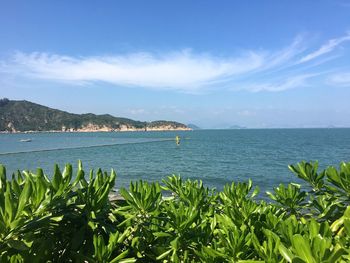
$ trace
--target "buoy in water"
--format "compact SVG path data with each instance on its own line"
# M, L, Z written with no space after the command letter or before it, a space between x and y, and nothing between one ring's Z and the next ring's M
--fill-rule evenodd
M180 145L180 138L181 137L177 136L175 137L176 145Z

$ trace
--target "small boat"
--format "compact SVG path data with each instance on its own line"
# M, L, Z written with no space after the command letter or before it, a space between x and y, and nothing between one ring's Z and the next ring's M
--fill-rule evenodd
M20 142L31 142L33 140L29 139L21 139Z

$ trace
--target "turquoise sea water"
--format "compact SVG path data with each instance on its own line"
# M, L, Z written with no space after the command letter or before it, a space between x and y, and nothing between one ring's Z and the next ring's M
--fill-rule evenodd
M128 185L131 180L141 179L151 181L160 180L171 174L179 174L187 178L201 179L208 186L221 189L225 183L252 179L255 185L259 185L262 191L272 188L282 182L287 183L296 179L289 170L287 166L302 160L318 160L322 169L329 165L338 165L340 161L350 161L350 129L245 129L243 130L203 130L187 132L135 132L113 133L46 133L24 134L0 134L0 163L5 164L9 173L17 169L21 170L25 169L34 170L38 167L42 167L47 175L51 175L54 163L58 163L63 168L65 163L71 163L76 167L77 161L81 159L85 168L102 168L106 170L115 169L117 173L117 188ZM174 138L177 134L182 138L180 146L176 146ZM31 139L31 142L20 142L21 139Z

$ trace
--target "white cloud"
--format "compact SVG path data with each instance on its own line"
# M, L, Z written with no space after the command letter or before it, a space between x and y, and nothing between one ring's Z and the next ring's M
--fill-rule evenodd
M279 91L306 86L308 80L317 75L318 68L337 56L324 56L318 59L321 55L332 52L337 46L346 41L350 40L350 33L343 37L330 40L318 50L305 55L307 49L303 38L299 36L288 46L277 50L253 50L241 52L234 56L221 57L205 53L197 53L190 50L183 50L159 54L143 52L110 56L75 57L41 52L26 53L18 52L8 59L0 61L0 72L1 76L11 75L15 77L22 77L42 81L51 81L74 85L84 85L105 82L115 86L124 87L138 87L162 90L174 90L189 93L199 93L207 90L228 89L233 87L254 92L263 91Z
M157 56L147 53L139 53L121 56L76 58L44 53L35 53L27 54L18 52L14 57L13 61L6 67L17 74L35 78L78 83L101 81L123 86L138 86L159 89L166 89L195 90L205 85L209 82L227 76L242 74L261 67L265 59L259 54L252 52L248 52L240 57L226 59L214 57L207 55L195 55L188 51L183 51Z
M332 51L343 42L350 41L350 32L349 32L344 36L342 37L329 40L326 44L322 45L319 49L309 54L308 54L301 58L299 62L302 63L307 62Z

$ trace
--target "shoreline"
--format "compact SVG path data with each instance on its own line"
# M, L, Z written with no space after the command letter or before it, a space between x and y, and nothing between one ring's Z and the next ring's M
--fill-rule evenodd
M134 128L136 129L128 129L112 130L114 129L108 130L103 129L99 130L90 129L72 130L64 130L66 131L60 130L36 131L31 130L29 131L0 131L0 134L25 134L46 133L88 133L101 132L108 133L117 132L115 133L122 132L153 132L174 131L193 131L193 129L189 128L154 128L140 129Z

